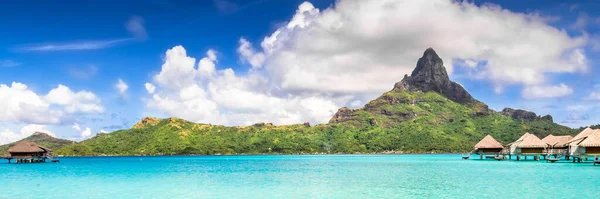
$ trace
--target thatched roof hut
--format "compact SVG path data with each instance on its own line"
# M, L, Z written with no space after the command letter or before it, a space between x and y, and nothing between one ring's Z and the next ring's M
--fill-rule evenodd
M551 135L549 135L542 139L542 141L546 143L552 148L562 148L566 147L566 146L571 139L573 139L573 136L568 135L566 136L556 136L549 134Z
M596 129L586 128L570 140L569 139L568 144L571 146L573 146L580 145L578 144L585 140L588 136L597 131L600 131Z
M583 141L578 144L579 146L588 147L600 147L600 132L599 130L595 130L597 131L594 131L586 137Z
M28 141L21 141L14 146L8 149L8 152L12 154L22 154L39 153L43 153L49 152L53 151L47 148L36 144L36 143Z
M526 136L524 136L521 142L517 143L517 145L516 146L520 148L546 148L547 146L548 145L536 136L532 134L527 133Z
M498 154L502 153L504 146L490 135L487 135L480 141L474 146L474 153L482 155L485 154Z
M522 136L516 141L510 144L510 150L511 154L522 155L538 155L542 154L544 149L547 148L548 145L536 136L532 134L528 133L526 133Z
M488 135L486 136L473 147L476 149L490 149L503 148L504 146L490 135Z

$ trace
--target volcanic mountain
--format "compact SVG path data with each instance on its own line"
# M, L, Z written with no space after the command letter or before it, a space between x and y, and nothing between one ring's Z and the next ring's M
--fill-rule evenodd
M455 152L469 152L477 141L489 134L505 144L514 141L527 132L543 137L549 134L558 135L574 134L577 130L553 123L551 116L539 116L532 112L507 108L499 112L489 109L487 105L475 99L459 84L450 80L442 60L433 49L429 48L417 62L416 67L410 76L406 75L387 92L358 109L340 108L327 124L312 126L306 123L293 125L276 126L269 123L260 123L249 126L226 126L194 123L178 118L145 118L131 129L102 134L76 144L68 145L55 153L66 155L154 155L177 154L265 154L332 153L373 153L391 151L406 153Z

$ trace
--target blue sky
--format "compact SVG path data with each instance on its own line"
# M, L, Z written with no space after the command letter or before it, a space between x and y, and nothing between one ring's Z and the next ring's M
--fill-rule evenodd
M600 49L600 4L596 1L478 1L460 4L440 0L435 6L417 2L404 2L389 6L380 0L354 4L348 1L315 0L307 4L300 0L243 0L183 1L155 0L143 2L101 1L86 3L79 1L14 1L0 5L0 23L4 29L0 34L0 83L7 86L0 90L0 98L8 102L0 109L9 113L0 118L0 143L22 138L35 130L48 131L59 137L80 140L100 132L129 128L144 116L167 117L180 117L196 122L243 125L261 121L281 124L302 122L323 123L341 106L359 107L393 86L405 73L409 73L425 47L433 47L441 55L452 74L451 78L460 83L476 98L499 110L505 107L528 109L541 115L552 114L556 122L573 127L597 124L600 117L596 113L600 92L600 84L594 77L598 69L596 58ZM417 9L440 10L454 17L430 19L426 16L402 15L403 9L412 6ZM534 49L538 52L527 56L511 58L508 53ZM490 27L478 27L475 18L486 15ZM16 92L13 81L27 86ZM499 45L521 39L524 44ZM118 85L120 79L127 87L120 92ZM270 48L260 44L269 43L268 38L275 40ZM418 20L433 27L418 27ZM197 74L190 78L188 69L193 68ZM156 87L151 93L144 84ZM476 63L469 68L467 59ZM57 95L49 96L51 90L56 90ZM482 33L483 30L496 30L490 33ZM191 67L186 61L194 58ZM59 84L69 88L59 90ZM464 27L456 31L452 27Z

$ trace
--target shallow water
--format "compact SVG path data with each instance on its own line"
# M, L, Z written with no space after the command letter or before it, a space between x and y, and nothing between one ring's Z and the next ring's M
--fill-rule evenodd
M460 155L333 155L291 156L206 156L184 157L105 157L61 158L61 163L25 164L7 164L6 160L0 163L0 198L205 198L578 198L598 198L600 194L600 167L587 163L528 161L463 160Z

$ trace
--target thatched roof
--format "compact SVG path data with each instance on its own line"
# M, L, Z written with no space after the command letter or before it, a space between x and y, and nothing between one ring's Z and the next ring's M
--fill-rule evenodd
M490 135L488 135L486 136L473 147L476 149L495 148L504 148L504 146Z
M512 144L518 148L546 148L547 146L547 144L534 135L529 133L525 133L521 138Z
M569 135L565 136L559 136L549 135L544 138L541 140L551 146L557 147L561 147L567 144L567 143L574 137Z
M600 130L590 129L592 128L587 128L585 129L570 140L568 141L569 145L578 145L591 134Z
M579 146L588 147L600 147L600 131L598 130L596 130L589 135L583 141L579 143Z
M27 153L44 152L51 151L51 150L47 148L36 144L36 143L28 141L21 141L14 146L9 149L8 148L8 152L13 153Z

